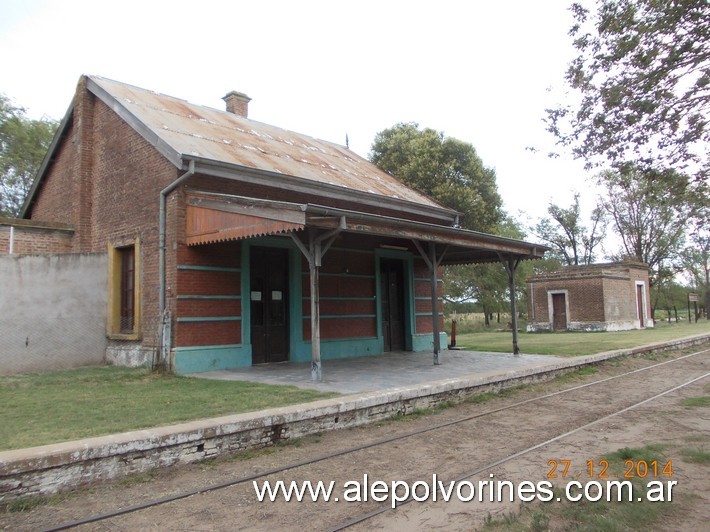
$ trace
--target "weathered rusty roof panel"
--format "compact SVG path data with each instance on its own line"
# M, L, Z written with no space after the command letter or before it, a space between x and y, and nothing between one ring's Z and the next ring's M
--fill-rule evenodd
M305 225L305 215L303 223L299 223L240 213L216 210L192 205L188 205L186 209L186 241L188 245L194 245L227 241L291 232L303 229Z
M152 133L172 148L179 155L195 156L230 164L298 177L304 179L442 209L448 210L432 199L409 188L396 179L345 147L249 119L243 118L231 113L193 104L183 100L91 75L90 79L110 95Z

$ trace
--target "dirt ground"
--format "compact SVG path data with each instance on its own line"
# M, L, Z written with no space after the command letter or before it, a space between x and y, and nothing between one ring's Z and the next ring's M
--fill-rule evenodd
M467 477L468 474L709 372L710 354L706 353L658 368L487 415L482 414L531 398L675 358L677 354L647 358L631 358L602 364L595 374L526 387L479 404L467 403L428 414L310 437L274 448L167 470L97 486L50 500L27 511L0 512L0 530L33 530L50 528L82 518L233 480L316 457L425 429L445 422L480 415L468 421L282 472L258 481L335 481L334 494L341 502L258 502L251 481L79 527L83 530L317 530L333 528L353 518L384 507L390 503L342 501L347 481L381 480L389 484L394 480L431 482L433 473L443 481L465 478L473 482L492 478L518 483L524 480L538 482L547 479L550 460L569 460L573 477L585 481L585 463L622 448L661 445L665 459L673 461L673 512L650 528L657 530L702 530L710 519L710 465L686 461L681 450L690 448L710 451L710 409L706 406L694 407L682 406L685 398L710 395L710 383L708 378L578 431L528 453ZM431 529L454 530L480 530L486 520L521 511L521 503L477 502L413 502L354 526L354 529L409 530ZM564 523L550 523L551 528L564 529Z

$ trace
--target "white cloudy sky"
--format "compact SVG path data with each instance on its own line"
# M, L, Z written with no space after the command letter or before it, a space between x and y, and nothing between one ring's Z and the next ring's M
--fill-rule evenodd
M563 72L573 53L567 31L571 24L568 0L450 1L384 0L348 2L333 0L193 0L104 2L100 0L0 0L0 91L28 110L30 117L48 116L59 120L64 115L81 74L95 74L217 108L223 108L222 95L236 89L251 96L250 118L342 144L348 133L351 149L366 157L376 133L399 122L413 121L474 145L486 165L496 169L499 189L509 213L523 211L532 217L543 216L549 200L567 206L574 190L581 192L587 206L594 201L581 163L568 157L550 159L545 155L554 142L543 126L544 110L563 94ZM525 150L530 145L542 148L538 154Z

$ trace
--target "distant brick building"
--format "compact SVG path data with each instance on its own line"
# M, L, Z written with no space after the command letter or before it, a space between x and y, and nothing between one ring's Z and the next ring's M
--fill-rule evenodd
M528 277L528 332L571 330L600 331L614 331L654 327L650 309L648 266L637 263L609 263L567 267L559 271Z
M48 224L64 231L62 252L108 254L107 360L123 364L161 363L183 373L287 360L309 361L320 371L321 348L323 359L378 354L388 350L438 350L442 328L440 265L500 261L510 264L543 256L545 246L458 229L458 213L409 188L347 148L248 119L248 97L234 91L225 96L226 112L99 77L84 75L23 208L24 224Z

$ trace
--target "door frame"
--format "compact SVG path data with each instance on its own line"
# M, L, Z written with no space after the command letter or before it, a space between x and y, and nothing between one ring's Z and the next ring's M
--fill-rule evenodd
M639 322L639 328L646 328L646 324L648 319L646 297L646 284L642 281L635 281L636 302L637 318ZM641 297L639 299L639 293Z
M264 246L255 246L250 248L250 290L247 295L252 310L255 302L260 303L261 313L261 325L255 325L253 321L254 315L250 316L249 326L252 337L252 366L255 362L255 353L259 352L261 356L258 363L272 363L288 361L290 357L290 304L289 273L290 269L287 249ZM272 314L273 293L281 294L278 300L280 309L277 315ZM263 331L263 341L254 343L254 331ZM260 286L255 293L254 282L258 280ZM272 323L276 315L281 318L278 323ZM253 298L258 293L258 300ZM258 344L260 349L255 349ZM258 260L256 255L258 250Z
M300 257L300 252L290 240L276 237L262 237L242 241L241 265L242 321L242 344L247 352L253 366L251 332L251 302L250 298L251 272L251 247L268 247L288 250L288 284L289 299L287 308L289 328L288 333L289 337L288 344L288 361L292 360L295 347L301 338L301 328L302 314L301 310L302 296Z
M376 311L377 321L377 336L380 352L384 352L384 340L382 306L381 279L381 259L401 260L403 269L403 298L404 320L404 350L413 351L413 338L416 329L415 318L415 303L413 269L413 253L405 251L377 248L375 252Z
M406 329L405 296L406 284L404 274L405 265L400 259L381 258L380 263L380 278L381 298L380 302L381 308L385 308L384 303L388 301L387 311L382 311L383 352L402 351L406 344ZM394 285L395 291L391 290Z
M569 330L570 326L569 294L569 292L567 289L561 289L559 290L548 290L547 294L548 300L548 315L549 325L550 331L554 331L554 316L553 295L559 295L561 294L565 296L565 306L566 328L565 330Z

